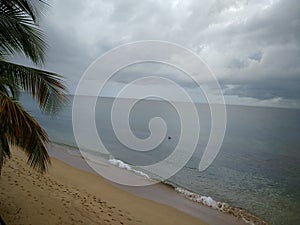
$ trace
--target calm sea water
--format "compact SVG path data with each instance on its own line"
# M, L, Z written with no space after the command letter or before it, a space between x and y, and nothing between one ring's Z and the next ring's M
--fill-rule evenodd
M211 166L205 172L199 172L197 168L207 142L210 131L210 111L208 106L204 104L196 104L199 115L201 126L200 138L196 150L190 160L183 169L169 179L171 183L202 195L210 196L218 201L226 202L237 207L241 207L273 224L300 224L300 110L241 106L227 106L227 127L224 141L219 154ZM133 133L140 138L147 138L150 134L148 127L149 120L154 117L160 117L164 119L168 127L167 136L172 136L171 141L166 137L157 148L146 153L141 153L131 150L120 143L114 134L110 120L110 115L113 98L102 98L97 102L95 114L98 132L103 142L113 156L127 163L141 166L155 163L165 158L173 151L179 140L181 126L178 113L169 103L163 101L143 100L137 103L131 112L129 122ZM72 125L72 97L70 97L70 104L66 105L54 118L40 112L36 104L32 102L28 96L22 96L22 103L41 124L46 130L53 141L70 145L76 146ZM82 97L82 101L86 101L89 97Z

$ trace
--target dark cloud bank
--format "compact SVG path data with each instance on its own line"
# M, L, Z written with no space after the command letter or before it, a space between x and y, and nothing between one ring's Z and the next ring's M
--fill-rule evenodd
M90 63L105 52L119 45L133 41L154 39L174 42L192 50L198 54L211 68L220 82L226 98L232 103L259 104L273 105L292 107L300 107L300 6L299 0L263 0L241 1L227 0L201 1L197 0L177 1L147 0L143 1L107 0L78 1L68 0L60 1L52 0L50 11L46 14L42 22L42 27L46 31L50 47L48 58L47 68L65 75L68 80L69 87L73 92L82 74ZM179 79L183 86L189 86L185 79ZM126 82L126 77L125 79L114 82Z

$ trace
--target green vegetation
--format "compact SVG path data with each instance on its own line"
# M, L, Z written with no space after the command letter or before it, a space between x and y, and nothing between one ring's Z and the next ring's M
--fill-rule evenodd
M35 65L40 66L44 65L45 54L47 47L44 35L38 26L38 19L42 11L47 4L41 0L0 0L0 172L5 160L11 156L10 145L16 145L25 151L28 157L28 164L35 169L41 172L45 172L50 162L49 156L46 150L46 145L48 138L46 133L30 114L26 112L18 102L19 93L23 90L29 93L33 98L37 100L42 110L48 113L55 113L59 106L66 101L66 87L63 85L61 76L57 74L38 69L12 63L8 61L9 57L13 55L20 54L32 61Z

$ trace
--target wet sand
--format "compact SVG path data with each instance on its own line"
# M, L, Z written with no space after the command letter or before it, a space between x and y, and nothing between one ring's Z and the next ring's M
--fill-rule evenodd
M133 187L114 183L108 180L109 183L130 193L140 197L144 198L163 204L170 206L176 209L186 213L203 221L211 225L243 225L248 224L244 222L244 221L233 216L225 213L223 213L211 208L192 201L186 198L178 193L171 187L167 185L160 183L154 185L141 187ZM95 173L95 172L81 157L70 155L67 150L71 151L75 150L72 147L54 144L49 145L49 152L51 156L62 160L68 164L80 169L88 172ZM127 171L122 170L118 168L109 168L120 170L119 173L127 174Z
M156 203L130 194L123 190L112 185L100 177L94 174L79 170L59 160L52 158L52 165L47 174L41 175L31 170L26 164L26 159L24 154L20 151L13 150L13 155L3 168L0 184L1 188L0 195L0 214L7 224L30 224L34 225L59 224L116 224L120 225L149 224L181 224L202 225L206 224L200 220L168 206Z

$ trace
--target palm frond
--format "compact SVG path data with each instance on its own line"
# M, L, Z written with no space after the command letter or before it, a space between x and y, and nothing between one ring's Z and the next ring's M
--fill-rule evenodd
M47 47L44 34L37 26L36 20L38 15L37 9L32 3L34 1L18 0L0 0L0 51L2 55L4 54L6 55L18 53L23 53L32 60L35 64L44 64L44 58ZM42 1L35 1L36 2L44 2Z
M12 96L13 99L18 99L20 94L20 88L18 84L15 80L6 78L5 77L1 77L1 74L0 77L0 92L4 93L9 96Z
M40 6L41 6L41 2L42 4L46 4L46 2L41 0L30 0L32 1L24 0L11 0L7 1L8 0L4 1L4 5L6 2L6 7L14 8L18 8L24 12L26 14L31 17L34 22L37 22L41 9L42 10Z
M5 136L3 132L1 132L0 135L0 173L1 175L1 170L3 165L5 161L5 159L10 158L11 155L8 142L6 137Z
M0 119L1 123L0 127L1 133L1 142L2 162L4 158L10 155L9 146L7 149L7 143L10 143L19 147L24 150L28 157L28 163L32 168L36 169L41 172L45 172L50 164L50 158L46 150L45 143L48 142L48 137L46 133L33 117L30 116L17 102L13 101L10 97L5 94L0 92Z
M60 105L66 101L66 88L60 75L53 73L12 63L5 61L8 56L18 53L22 53L34 63L40 65L44 63L45 51L47 47L43 33L38 27L38 21L39 15L42 11L40 6L45 6L46 2L42 0L0 0L0 172L5 159L10 157L10 146L14 145L18 146L25 151L28 157L28 163L34 168L42 172L46 171L47 167L50 163L50 159L47 153L45 145L48 141L47 135L40 125L16 102L21 88L30 93L39 103L41 110L51 113L55 113L58 110Z
M51 113L55 113L59 109L61 105L67 101L66 96L67 93L66 88L63 84L63 81L61 76L57 74L33 68L27 67L4 61L0 61L0 78L6 78L10 80L14 80L18 85L33 96L39 102L40 108L44 111Z

